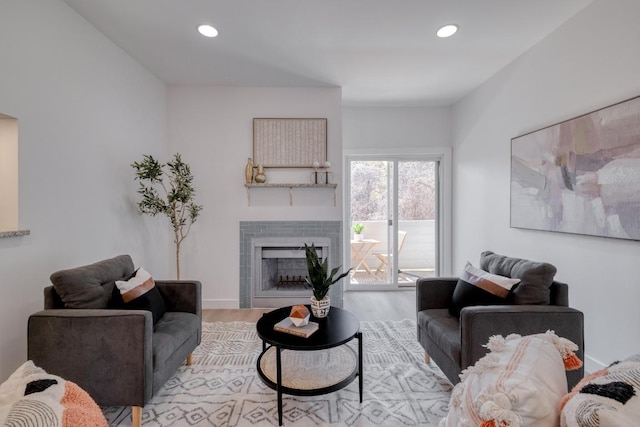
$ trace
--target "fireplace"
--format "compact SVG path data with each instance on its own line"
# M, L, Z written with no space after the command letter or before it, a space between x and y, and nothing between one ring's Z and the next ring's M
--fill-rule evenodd
M321 259L328 259L330 268L341 265L340 259L341 223L337 221L293 221L281 222L254 221L240 223L240 304L240 308L261 307L279 307L296 304L308 304L312 294L310 286L306 283L307 269L304 244L314 245ZM342 307L342 284L336 284L329 290L333 305Z
M304 244L315 245L319 258L323 259L329 257L329 238L314 237L265 237L252 239L253 256L252 273L252 306L257 307L269 306L273 299L277 297L279 306L298 303L301 297L306 304L311 296L311 290L305 280L307 269Z

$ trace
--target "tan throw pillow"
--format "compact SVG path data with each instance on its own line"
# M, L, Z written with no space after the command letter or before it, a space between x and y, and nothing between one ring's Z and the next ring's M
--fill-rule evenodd
M511 303L510 298L512 288L521 281L518 279L513 279L489 273L475 267L468 262L459 279L454 290L451 302L449 306L449 312L455 316L459 316L461 309L468 306L485 305L502 305Z

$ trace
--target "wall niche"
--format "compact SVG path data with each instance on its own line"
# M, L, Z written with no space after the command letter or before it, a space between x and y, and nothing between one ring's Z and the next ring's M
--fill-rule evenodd
M18 162L18 120L14 118L0 113L0 237L12 237L30 234L28 230L20 230L19 225Z

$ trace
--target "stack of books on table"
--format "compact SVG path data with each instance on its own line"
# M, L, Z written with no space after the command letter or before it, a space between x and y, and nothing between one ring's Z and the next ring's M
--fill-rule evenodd
M318 323L310 321L306 325L298 327L293 324L289 317L287 317L274 325L274 330L281 332L286 333L297 336L306 338L313 334L319 327Z

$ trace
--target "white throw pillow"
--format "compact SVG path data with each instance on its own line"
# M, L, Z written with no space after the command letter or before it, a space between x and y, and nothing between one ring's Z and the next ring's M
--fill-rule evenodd
M547 427L557 427L559 423L559 403L568 390L565 369L566 362L573 362L574 368L576 364L574 352L578 349L575 344L548 331L547 333L525 336L515 335L491 337L486 347L492 351L461 374L461 382L454 387L447 417L441 421L440 427L477 426L495 426L522 427L526 426Z

